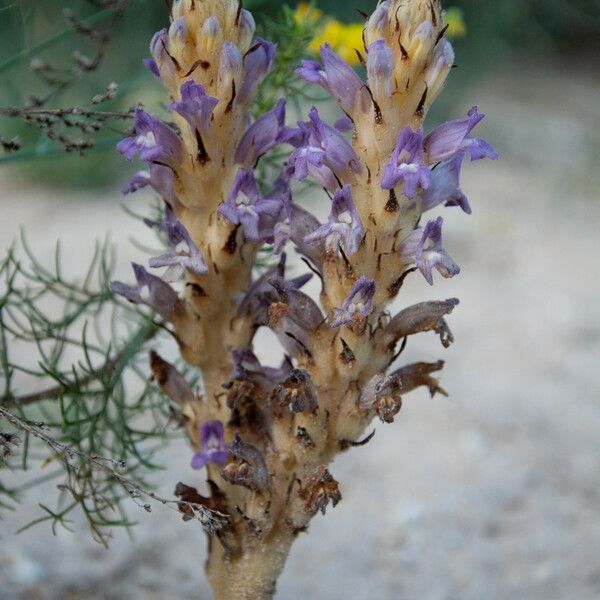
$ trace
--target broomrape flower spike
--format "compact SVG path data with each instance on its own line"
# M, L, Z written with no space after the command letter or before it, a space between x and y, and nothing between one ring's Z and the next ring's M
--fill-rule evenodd
M367 68L365 82L335 50L342 45L326 38L320 48L320 61L303 61L296 71L301 78L325 89L340 108L332 126L323 120L314 106L296 128L286 124L285 97L270 111L251 119L250 110L278 49L268 41L254 37L255 21L238 0L179 0L173 4L171 26L154 35L146 65L168 90L172 127L138 108L134 133L116 147L129 161L138 155L148 168L135 174L123 193L151 186L165 201L165 220L146 223L164 234L168 248L162 256L150 258L150 267L167 267L161 278L134 264L135 286L113 281L110 289L132 302L147 305L169 323L184 362L201 373L202 387L195 393L171 364L165 379L165 362L151 354L151 369L168 397L182 407L188 437L193 447L192 468L206 472L210 492L206 498L189 485L179 484L176 492L226 516L223 527L211 534L206 571L215 599L266 600L273 597L276 583L296 536L306 530L313 516L342 500L340 486L328 468L337 453L362 444L373 418L392 423L410 391L422 386L432 394L446 394L433 374L443 369L443 361L395 365L399 344L415 334L434 332L445 349L455 340L446 319L459 302L455 299L424 301L393 314L388 303L400 293L404 280L418 269L431 285L435 269L444 277L456 276L460 270L442 244L442 215L424 219L424 213L457 206L469 214L472 209L460 186L460 171L466 154L473 160L499 157L486 141L472 134L484 116L472 107L466 118L448 122L428 133L424 121L455 60L439 0L382 0L367 21L356 47ZM332 200L329 216L323 225L295 196L296 180L318 182ZM253 350L256 332L265 326L274 332L282 347L280 367L262 366ZM272 245L281 262L257 277L252 272L262 245ZM287 279L286 256L292 246L311 271ZM321 285L319 303L301 289L314 273ZM271 181L258 174L257 163L275 148L261 173L275 173ZM182 277L185 284L180 294L166 282ZM198 483L199 472L188 475Z

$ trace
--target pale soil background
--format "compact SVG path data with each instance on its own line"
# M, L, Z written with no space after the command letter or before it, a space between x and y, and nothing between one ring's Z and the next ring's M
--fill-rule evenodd
M299 537L279 584L277 599L360 600L597 600L600 596L600 199L600 80L597 73L572 72L566 67L528 67L497 74L468 91L455 113L460 116L473 100L490 116L484 133L503 153L502 161L465 164L463 186L475 210L469 218L452 209L444 210L446 246L464 270L454 281L437 279L433 290L414 276L401 295L402 304L430 298L460 297L461 303L450 319L457 343L445 351L431 334L410 341L405 359L447 360L441 381L451 397L431 399L423 392L408 397L395 425L375 424L377 431L372 443L341 456L331 468L345 497L339 506L313 522L309 534ZM93 542L83 524L76 524L76 533L53 536L45 525L15 537L15 529L38 515L39 497L53 494L52 485L32 491L17 513L5 513L0 523L0 600L51 599L207 599L211 596L203 580L204 541L199 528L158 507L150 515L131 509L140 522L132 542L122 531L116 532L110 552ZM39 253L49 253L57 237L62 238L66 263L74 271L92 255L92 238L109 232L120 248L120 274L128 279L128 260L142 257L126 238L148 235L121 212L118 193L92 198L56 194L2 178L0 238L3 249L22 223ZM179 479L198 486L202 476L189 468L190 450L182 443L171 447L163 458L171 467L159 476L162 495L169 495ZM259 349L266 361L276 362L264 338ZM131 204L140 211L148 199L140 195Z

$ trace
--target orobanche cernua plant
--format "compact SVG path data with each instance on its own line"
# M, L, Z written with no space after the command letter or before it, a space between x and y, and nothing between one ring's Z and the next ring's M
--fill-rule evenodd
M151 369L165 393L182 408L189 437L196 451L191 460L192 467L205 470L210 496L204 497L193 487L179 483L176 492L181 499L203 505L223 515L221 527L210 535L206 571L216 599L270 599L294 539L307 528L313 516L342 500L339 485L327 467L338 453L361 444L373 418L391 423L401 407L403 395L422 385L432 393L444 393L433 375L444 363L419 363L391 368L409 335L433 330L446 348L454 340L445 318L459 302L455 299L425 302L409 307L393 316L386 309L408 275L417 270L432 284L435 270L443 277L454 277L460 270L442 244L442 217L427 219L428 211L443 206L471 210L459 186L460 165L467 154L472 160L498 157L489 144L470 134L483 117L474 106L463 119L448 122L425 135L422 123L453 65L454 53L445 36L444 15L438 0L383 0L364 24L363 47L356 50L366 69L366 82L325 43L320 50L321 62L303 61L296 71L300 77L325 89L340 107L340 118L333 126L323 121L315 107L295 128L285 124L285 99L254 120L249 116L262 81L269 73L276 51L275 45L254 36L255 21L239 0L179 0L173 4L171 26L154 35L148 67L169 90L173 123L168 125L138 108L134 133L117 147L128 160L137 155L148 164L148 172L138 172L124 191L130 192L149 185L165 199L164 221L146 223L166 234L169 252L149 260L149 268L168 267L162 278L136 263L134 286L112 283L113 291L136 303L146 303L169 324L184 360L202 373L201 391L192 390L174 366L152 352ZM294 201L291 183L308 178L328 194L329 216L324 224ZM253 351L253 339L259 327L269 327L283 346L280 368L262 366ZM272 189L264 189L257 170L261 157L279 144L286 157ZM279 256L279 263L253 280L253 269L260 248L266 244ZM286 278L286 251L292 246L313 273ZM300 290L313 274L322 281L319 303ZM184 277L180 294L168 283Z

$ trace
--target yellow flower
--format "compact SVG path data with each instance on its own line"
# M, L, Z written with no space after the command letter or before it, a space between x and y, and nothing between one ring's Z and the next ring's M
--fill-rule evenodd
M463 10L457 7L452 7L447 10L445 14L445 21L448 26L447 35L451 37L464 37L468 31L464 19Z
M341 58L352 65L357 65L359 60L355 50L363 48L362 39L362 34L364 26L362 23L355 23L345 24L333 19L329 19L316 35L308 48L313 52L318 54L320 45L328 42Z
M317 22L323 15L322 11L315 7L311 7L308 2L301 2L297 7L294 16L296 23L301 24L306 20L309 24L313 24Z

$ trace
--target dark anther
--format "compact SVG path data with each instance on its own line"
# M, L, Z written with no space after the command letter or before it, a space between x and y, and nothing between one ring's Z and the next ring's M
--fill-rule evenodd
M169 57L175 66L178 72L181 71L181 67L177 60L171 55L167 49L163 40L161 40L162 45L165 52Z
M210 160L210 158L207 153L203 140L200 133L198 129L196 128L195 132L198 149L197 158L201 165L203 165Z
M197 298L202 297L207 297L207 295L204 289L200 285L196 283L188 282L187 284L186 282L186 287L190 287L191 289L192 296Z
M223 247L223 251L231 255L235 253L237 249L237 242L236 238L239 225L231 231L226 242Z
M392 298L396 296L402 286L404 281L409 274L417 270L414 266L413 268L409 269L402 274L398 279L391 284L388 288L389 297Z
M449 26L449 24L447 24L440 32L436 40L435 45L442 39L447 30Z
M225 113L229 113L232 109L233 103L235 99L236 95L236 91L235 80L232 80L232 92L231 97L225 110Z
M416 116L421 117L423 116L424 111L424 107L428 92L428 87L426 83L425 85L425 89L415 112Z
M183 77L187 77L193 73L199 66L204 70L206 70L210 68L210 62L200 59L196 61L195 61L189 71L183 75L180 76Z
M380 108L378 104L374 98L371 90L368 85L364 85L365 88L369 94L370 97L374 108L375 119L375 123L378 124L382 124L383 120L382 114Z
M345 450L351 447L357 447L366 445L375 435L375 429L369 434L364 439L357 442L350 440L343 439L338 442L339 446L341 450Z
M347 364L351 363L351 362L355 361L355 356L353 352L344 339L340 337L340 340L342 344L343 349L339 356L342 361Z
M242 0L238 0L238 4L237 11L235 19L235 24L236 26L239 25L239 21L241 13L241 11L243 7L243 2Z
M389 198L386 204L385 209L387 212L394 213L398 211L399 207L395 191L392 187L389 192Z

